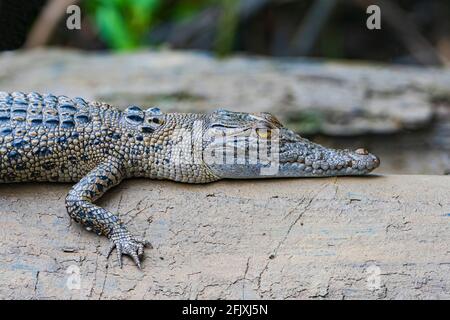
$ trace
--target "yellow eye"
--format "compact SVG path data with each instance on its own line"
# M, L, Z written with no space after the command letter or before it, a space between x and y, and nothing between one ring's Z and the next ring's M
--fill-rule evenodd
M271 137L271 130L269 129L264 129L258 128L257 127L256 132L258 136L259 137L265 139L270 139Z

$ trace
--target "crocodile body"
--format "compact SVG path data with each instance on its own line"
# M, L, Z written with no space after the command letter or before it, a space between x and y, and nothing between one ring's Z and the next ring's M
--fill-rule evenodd
M131 256L138 266L145 247L148 243L131 235L117 216L94 204L105 192L127 178L144 177L155 179L166 179L190 183L206 183L225 178L265 178L257 172L266 165L247 160L252 145L261 146L261 140L268 141L277 133L277 149L273 142L267 144L270 150L276 150L278 170L270 177L356 175L366 174L379 165L379 159L360 148L356 151L327 149L302 138L284 127L271 115L266 113L256 114L239 113L220 110L207 114L162 113L158 108L142 109L136 106L129 106L124 112L102 102L88 102L81 98L71 98L49 94L15 92L11 93L0 92L0 183L24 182L29 181L72 182L76 183L66 197L67 211L72 219L98 234L107 236L112 242L108 254L116 247L120 266L122 253ZM243 150L239 157L244 161L206 162L205 150L211 155L222 155L224 145L227 150ZM222 136L233 135L232 143L211 137L211 131Z

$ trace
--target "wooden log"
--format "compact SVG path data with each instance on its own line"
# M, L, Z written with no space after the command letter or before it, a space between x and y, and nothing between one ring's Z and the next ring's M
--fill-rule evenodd
M225 181L204 185L192 185L146 180L130 180L111 191L100 203L120 216L132 232L151 241L154 248L146 251L142 271L138 270L129 258L124 258L124 267L120 270L114 256L106 260L107 239L88 232L70 221L64 206L64 197L70 186L63 184L26 184L0 185L0 298L102 299L123 298L165 299L170 298L208 299L257 299L262 298L291 299L314 298L345 299L450 298L450 176L392 176L348 178L236 181Z

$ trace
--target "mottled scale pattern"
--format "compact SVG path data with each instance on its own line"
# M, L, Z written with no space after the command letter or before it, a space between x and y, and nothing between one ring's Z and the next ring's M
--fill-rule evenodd
M102 122L100 118L107 116L107 111L89 104L81 98L70 99L65 96L57 96L50 94L41 94L33 92L28 94L20 92L6 93L0 92L0 182L43 181L76 182L94 166L98 160L100 153L83 154L83 150L89 149L87 130L92 131L96 118L98 123Z
M81 124L89 122L89 106L82 98L70 99L65 96L56 96L49 94L40 95L34 92L27 94L20 92L6 93L1 91L0 96L0 124L3 128L8 129L20 127L30 128L42 125L49 128L53 128L58 127L62 129L69 129Z
M355 151L329 149L313 143L286 128L273 116L267 113L250 114L241 112L232 112L221 109L208 114L162 113L156 106L144 110L138 106L132 105L121 111L105 103L49 94L14 92L10 93L0 92L0 183L33 181L76 182L66 197L66 207L71 218L93 232L107 236L111 242L109 253L116 248L120 266L123 253L129 255L139 267L144 248L148 243L131 235L117 216L94 204L105 192L127 178L142 177L171 180L190 183L204 183L226 178L263 178L269 176L260 174L267 164L248 160L252 150L266 150L261 146L270 145L276 160L272 177L300 177L348 175L364 175L379 166L379 159L362 148ZM208 155L217 155L217 159L223 158L226 150L236 152L230 162L211 161ZM261 152L256 159L261 159Z
M14 92L0 92L0 183L6 183L32 181L77 182L66 197L66 205L70 217L82 224L89 230L108 236L119 255L128 253L140 266L139 257L146 242L133 238L117 216L93 204L100 197L110 188L118 184L122 179L137 176L197 183L213 181L219 179L202 165L191 163L168 163L172 153L171 146L176 139L179 130L186 132L192 124L188 115L165 115L157 107L144 110L137 106L130 106L123 112L105 103L85 101L82 97L72 98L50 94Z

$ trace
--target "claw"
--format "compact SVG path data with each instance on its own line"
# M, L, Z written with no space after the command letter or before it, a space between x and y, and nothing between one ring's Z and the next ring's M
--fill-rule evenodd
M144 253L144 247L151 246L150 242L133 237L129 234L127 230L122 227L112 231L110 238L112 242L109 248L107 258L115 248L117 251L117 256L120 268L122 268L122 256L126 254L131 257L139 269L141 269L141 265L140 260Z
M134 241L138 242L140 244L144 246L142 247L147 247L152 249L153 247L149 241L141 238L134 238Z
M116 246L116 244L115 243L111 243L109 247L107 252L106 257L108 259Z
M144 247L149 247L147 248L153 249L153 247L151 243L149 242L151 241L145 240L143 242Z
M133 253L130 253L130 255L134 262L135 262L139 269L141 269L140 261L138 256L135 252L131 252Z

